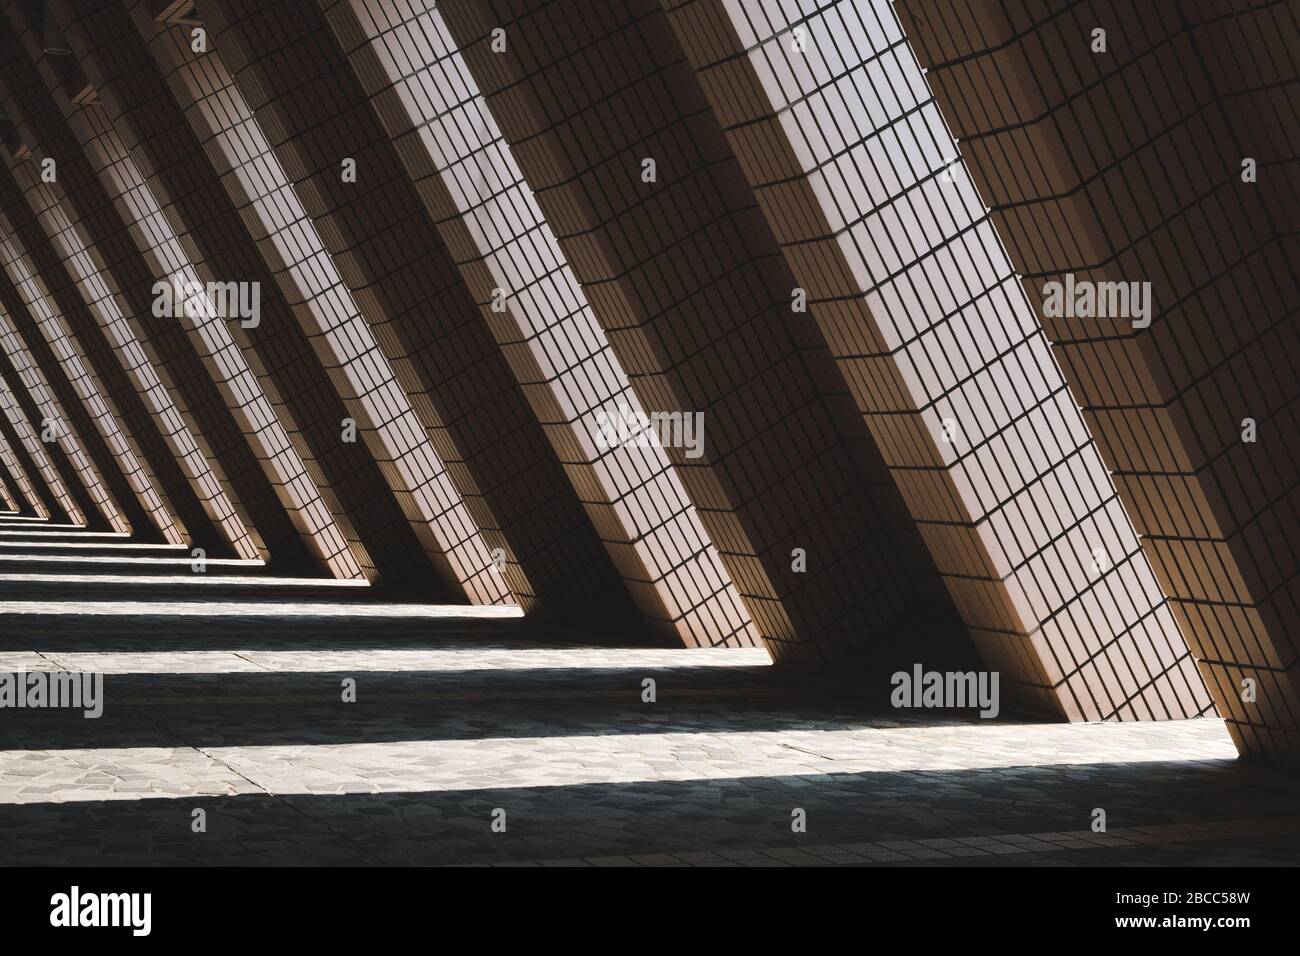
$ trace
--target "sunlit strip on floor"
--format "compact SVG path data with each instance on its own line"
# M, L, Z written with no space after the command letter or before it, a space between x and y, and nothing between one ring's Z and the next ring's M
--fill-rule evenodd
M145 565L170 566L187 570L191 567L192 559L188 557L138 556L120 555L0 554L0 562L20 563L29 562L54 563L103 563L129 565ZM239 567L258 568L265 567L265 562L258 560L231 558L206 558L205 562L207 567Z
M27 531L39 528L56 530L62 532L79 532L84 526L68 523L50 524L39 518L12 516L0 520L0 530L9 529L16 531Z
M111 550L158 550L182 553L188 553L189 549L186 545L152 544L128 541L116 542L90 541L86 542L56 541L10 541L0 538L0 549L20 550L25 551L32 549L71 549L92 551Z
M28 661L27 670L69 670L115 674L255 673L270 670L291 673L334 672L408 672L421 673L487 671L587 670L591 669L722 668L770 666L770 657L764 648L704 649L676 648L512 648L475 646L461 649L414 649L370 648L298 651L231 648L227 650L88 651L48 651L45 660L32 651L0 652L0 670L18 670L14 663ZM238 635L231 635L231 644L238 644Z
M89 532L77 530L59 530L47 527L42 529L0 529L0 540L7 542L37 540L44 538L57 537L65 539L67 544L76 544L84 540L88 542L103 541L130 541L131 535L125 532Z
M54 573L0 573L0 583L53 583L74 585L99 584L171 584L201 587L221 585L238 585L252 588L301 587L318 587L323 589L346 588L367 588L370 584L363 579L306 578L267 576L214 575L206 573L180 573L168 575L144 574L133 575Z
M859 727L828 731L684 732L513 737L484 734L473 739L368 743L222 746L201 748L93 748L0 752L0 803L50 803L269 792L275 794L428 793L677 781L789 778L792 799L815 777L831 774L950 772L1026 768L1233 760L1238 756L1221 720L1207 718L1181 721L1088 724L1017 724L983 723ZM39 789L23 793L31 785L26 767L39 772ZM1016 777L1007 776L1007 797L1016 797ZM93 771L96 787L86 787L83 781Z
M463 618L522 618L524 613L517 605L451 605L332 603L322 601L292 602L258 599L245 602L231 601L71 601L0 601L0 614L47 615L109 615L183 617L187 616L256 617L425 618L436 619Z

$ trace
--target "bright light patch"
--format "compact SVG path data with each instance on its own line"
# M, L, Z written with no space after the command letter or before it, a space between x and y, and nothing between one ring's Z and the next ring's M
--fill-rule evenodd
M441 620L458 618L499 619L524 617L522 610L516 605L446 605L331 603L319 601L291 602L260 600L245 602L221 601L89 601L61 600L57 602L43 601L0 601L0 614L51 615L81 615L172 616L273 617L382 618L424 618Z
M88 541L130 541L131 534L123 532L88 532L74 529L69 531L58 530L45 525L42 529L5 529L0 532L0 540L11 541L39 540L56 536L67 539L70 544L79 543L84 539Z
M88 555L62 555L0 554L0 563L5 562L21 563L36 561L43 563L66 563L70 564L93 563L102 563L137 566L168 566L188 572L190 568L192 559L185 557L160 557L117 555L92 556ZM207 558L204 563L209 567L238 567L261 568L265 567L265 561L231 558Z
M368 587L369 583L362 579L345 579L241 576L227 575L213 575L205 573L159 575L69 574L43 573L0 573L0 583L130 584L172 584L201 587L223 585L237 585L272 590L279 587L319 587L323 589Z
M21 541L11 541L0 538L0 549L23 550L50 548L67 549L74 548L79 551L124 550L159 550L174 551L178 553L189 553L188 546L178 544L152 544L126 541L114 542L92 541L88 542L50 541L27 540Z
M302 673L321 672L448 672L692 668L718 668L770 666L770 657L763 648L710 649L668 648L511 648L498 645L456 649L423 649L365 648L328 651L269 650L234 648L227 650L184 650L75 652L48 650L48 660L40 666L27 665L27 670L70 670L111 674L236 673L267 671Z
M649 782L767 778L811 778L831 774L946 772L1025 767L1098 766L1167 761L1234 761L1238 756L1221 719L1196 720L1083 724L1011 724L984 722L924 726L890 721L849 729L825 731L683 732L491 737L492 747L482 746L485 738L368 743L206 747L202 751L151 748L54 749L39 754L41 790L34 793L20 774L30 751L0 752L0 803L51 802L266 792L275 794L428 793ZM131 768L163 763L183 771L142 791L138 779L125 773ZM87 767L94 767L109 787L90 789L81 786Z
M0 520L0 531L7 529L27 531L39 528L54 529L60 531L79 531L83 527L79 525L63 523L59 524L53 524L45 523L44 519L30 517L12 516Z

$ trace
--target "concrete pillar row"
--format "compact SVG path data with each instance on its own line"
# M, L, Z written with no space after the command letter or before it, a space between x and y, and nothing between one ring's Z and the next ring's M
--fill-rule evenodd
M76 307L70 278L31 212L9 169L0 169L0 280L0 303L5 313L0 322L0 351L4 351L11 375L20 391L16 397L35 435L50 446L50 458L74 504L69 513L71 521L99 530L125 530L128 526L112 502L82 442L90 442L101 461L112 454L104 447L106 434L112 434L113 420L98 403L100 390L75 361L65 365L50 343L63 344L68 334L62 319L64 309ZM7 153L0 157L0 165L14 161Z
M144 266L141 280L150 282L150 311L140 316L143 331L159 359L158 376L171 382L169 390L185 399L196 445L191 452L222 468L222 489L233 509L222 520L238 519L257 555L283 570L300 573L326 573L339 578L360 578L361 571L332 515L231 338L230 329L239 319L218 314L209 296L199 296L187 304L172 297L170 314L166 308L155 314L156 282L175 290L175 281L202 283L205 277L187 272L188 259L180 254L155 187L139 169L152 170L146 156L135 166L121 160L126 151L112 127L125 130L128 124L104 119L118 110L118 89L107 89L94 48L74 22L65 30L102 106L74 113L68 119L89 166L127 230ZM121 11L100 3L95 9L111 16L119 30L131 30ZM70 22L77 18L65 8L55 12Z
M56 523L84 523L71 497L47 455L46 447L32 430L18 402L18 395L0 371L0 428L23 468L32 479L33 488L39 499L43 516Z
M103 188L105 201L122 223L122 261L129 260L139 287L148 287L151 296L158 281L171 287L174 280L201 282L222 280L220 257L215 272L194 265L122 139L127 134L99 101L65 104L65 120L94 175ZM292 457L280 458L273 444L278 433L298 450L302 445L293 439L296 429L275 420L263 428L264 415L257 392L248 385L252 377L243 371L247 350L239 323L204 312L197 316L167 317L164 323L188 326L188 337L171 335L168 342L194 353L196 361L187 366L204 368L203 376L222 381L222 395L228 395L234 414L246 429L263 429L263 436L255 439L256 446L278 477L290 472ZM302 503L304 518L298 520L310 532L318 554L334 575L349 579L360 575L369 560L364 548L352 548L346 528L322 487L318 496L311 485L316 475L309 475L302 487L292 485L281 493L291 501ZM286 361L300 377L304 371L291 353ZM273 414L283 419L282 408L277 406ZM308 395L312 392L306 386L299 391Z
M199 7L207 29L348 288L489 547L505 561L502 571L513 598L527 613L624 629L633 614L630 601L553 453L406 173L394 148L319 9L302 3L225 3Z
M248 344L262 343L259 359L268 374L262 388L280 387L303 419L286 425L289 439L307 445L311 465L331 483L328 491L369 562L382 562L378 580L436 597L490 604L510 599L491 554L338 274L215 48L193 51L187 32L153 22L147 4L128 4L126 18L102 4L85 4L68 32L85 36L87 49L97 49L106 39L93 25L101 19L115 34L113 58L92 57L107 81L103 98L126 123L133 138L130 148L158 178L154 192L183 226L196 268L238 263L240 276L259 285L261 321L248 327ZM130 70L118 57L119 46L135 59ZM198 196L189 188L196 176L208 186Z
M77 429L87 457L82 473L93 477L89 487L96 498L96 508L116 531L129 531L142 540L180 542L182 538L166 501L158 492L131 439L122 428L118 396L106 393L102 380L81 374L85 367L79 356L58 356L60 339L52 322L41 326L53 339L32 333L31 309L49 308L49 300L39 301L39 292L23 292L32 300L11 306L14 315L28 317L21 325L22 335L7 321L0 330L17 363L24 363L28 348L38 359L32 364L54 387ZM98 292L103 289L93 262L52 185L39 181L37 169L43 153L35 149L22 161L9 167L55 258L68 268L67 277L72 280L88 308L95 309ZM21 268L21 263L11 260L11 269ZM31 235L32 241L39 243L41 235Z
M1072 720L1188 717L1211 711L1211 703L1140 543L955 146L888 0L842 0L801 8L717 0L662 0L662 6L700 80L828 343L984 659L1000 673L1007 703Z
M185 401L190 390L173 374L172 347L188 348L185 336L174 328L159 330L159 325L177 325L170 317L161 323L153 314L153 277L131 239L129 231L71 127L71 117L98 108L79 69L68 75L71 58L44 55L34 29L12 7L8 12L15 27L11 53L3 69L11 94L10 112L22 135L33 144L32 157L56 162L57 176L41 186L52 193L55 207L49 211L67 226L59 231L61 244L76 244L87 252L73 259L84 276L79 284L100 332L82 336L80 344L106 392L105 399L122 413L119 425L157 494L187 540L215 555L257 556L258 550L223 488L223 463L208 459L194 436L199 426Z
M1300 59L1286 41L1295 35L1294 7L1284 3L1231 5L1059 5L1046 18L1036 5L1019 1L979 6L940 0L906 0L895 7L999 231L1124 503L1216 704L1243 754L1294 764L1300 761L1300 555L1294 530L1300 520L1299 394L1294 369L1300 361L1300 280L1294 224L1300 219ZM1145 316L1088 315L1049 301L1069 288L1137 288ZM1106 30L1107 50L1093 50L1092 30Z
M440 2L440 10L635 392L649 412L694 419L702 428L690 447L670 443L667 452L766 644L780 663L818 668L851 651L880 651L890 641L905 645L905 659L938 662L925 638L944 633L931 614L920 628L903 623L920 609L955 615L914 525L823 341L793 298L797 284L663 13L655 0L593 6L572 0L532 3ZM506 49L497 53L491 43L493 29L504 30Z
M754 645L759 637L728 573L662 447L614 442L600 427L625 411L644 413L587 300L437 11L429 4L353 3L321 4L339 43L370 96L407 172L480 311L640 613L656 632L689 645Z
M44 517L44 512L32 480L5 432L0 428L0 478L4 481L6 493L14 510L21 516Z

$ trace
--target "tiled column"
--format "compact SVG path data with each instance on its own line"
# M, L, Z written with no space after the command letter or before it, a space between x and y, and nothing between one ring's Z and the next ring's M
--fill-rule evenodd
M49 348L47 336L58 335L57 315L51 310L73 295L61 263L55 258L8 170L0 169L0 304L5 314L0 322L0 351L4 351L15 386L21 389L17 397L34 433L51 446L51 458L76 506L70 513L73 520L93 528L123 531L128 527L108 494L86 449L88 444L101 465L107 461L118 467L105 443L115 425L100 403L97 385L83 375L80 366L64 366Z
M70 394L61 367L51 367L51 377L47 379L39 362L28 351L25 340L32 335L29 320L7 276L0 275L0 372L18 391L13 397L16 406L27 419L32 431L47 449L50 461L75 505L71 517L99 530L123 530L108 522L83 483L90 465L80 441L80 435L94 428L75 396ZM68 404L66 409L49 385L50 380L61 384L60 395ZM54 422L53 432L59 440L45 442L47 422ZM26 325L25 334L20 334L16 328ZM20 314L22 318L16 325L12 319Z
M200 282L239 273L231 269L220 225L214 225L199 252L213 251L214 263L196 269L173 231L172 221L162 213L154 193L122 143L123 132L100 103L68 103L61 103L70 133L104 191L105 215L120 216L121 232L116 236L124 269L129 267L139 287L152 287L153 281L172 281L174 275ZM199 320L181 320L190 327L190 349L202 355L209 374L222 380L241 424L257 432L256 442L267 451L290 443L300 451L304 443L277 403L269 417L264 404L273 397L262 398L243 359L249 354L247 338L237 322L201 315ZM350 525L339 514L319 470L313 470L304 458L309 475L291 471L295 464L294 454L288 457L270 456L279 475L300 475L300 481L290 480L285 493L300 503L300 521L309 529L335 575L350 579L366 567L374 578L366 549L351 544ZM281 350L273 359L291 368L300 385L291 392L307 403L320 388L311 362L304 364L293 350ZM344 444L336 457L339 466L362 473L378 471L376 466ZM327 425L336 446L342 433L338 415ZM235 394L252 396L235 403ZM265 323L264 329L277 329L277 323ZM168 317L163 323L180 324ZM396 552L394 562L405 556ZM212 182L208 189L221 190Z
M4 333L12 349L32 350L35 365L42 367L77 429L79 440L88 457L86 474L94 476L93 492L102 485L100 493L110 509L110 521L118 531L130 530L138 539L179 543L182 539L168 507L142 463L132 440L124 433L118 411L120 395L105 394L102 383L82 375L78 362L69 357L67 366L56 356L45 336L35 332L31 316L39 316L51 303L33 284L19 281L19 289L6 296L14 321L5 323ZM77 273L77 289L86 296L88 275L94 269L86 249L70 252L73 244L64 233L71 228L66 209L55 205L52 190L38 180L35 167L39 154L34 154L9 169L64 267ZM7 255L11 272L25 268L17 256L19 238L13 237ZM25 221L24 211L11 204L7 214ZM57 336L52 324L41 323L43 331ZM40 237L33 235L34 245L41 246ZM97 504L98 511L105 511L105 504ZM27 301L14 302L19 296Z
M33 489L40 500L45 517L56 523L83 523L82 519L72 499L46 453L46 448L31 428L18 402L18 395L13 391L5 378L0 373L0 427L23 468L32 479Z
M142 392L148 395L152 386L157 404L170 408L170 399L153 377L144 355L138 350L113 289L100 269L103 258L96 258L66 208L57 202L51 185L40 181L35 156L11 169L27 205L11 202L7 215L31 241L29 281L18 285L39 334L26 334L27 343L43 367L52 362L67 376L77 399L64 399L71 408L83 403L104 443L90 447L103 474L122 469L127 481L119 496L130 503L131 524L142 538L151 532L176 543L183 539L174 525L169 504L163 501L141 460L142 454L122 426L130 421L121 409L135 407ZM203 534L204 523L197 525L195 542L220 552L245 532L236 521L230 540ZM255 553L250 547L243 556L250 557ZM12 268L20 267L25 260L19 259Z
M100 17L115 28L133 28L147 47L143 55L155 64L144 76L127 69L114 47L112 62L101 57L101 67L114 73L104 96L125 93L119 105L129 107L138 149L159 151L172 176L201 159L209 167L205 177L221 187L205 201L221 202L227 228L238 226L247 231L236 240L253 276L263 283L263 325L277 329L295 321L333 390L342 404L338 414L323 406L308 410L324 425L332 425L332 438L318 450L318 464L341 453L344 427L352 427L365 454L355 454L358 463L377 468L384 481L369 488L370 500L358 496L353 520L374 527L380 539L371 556L389 558L394 575L405 570L412 585L447 589L452 596L479 604L509 600L509 593L488 549L369 329L214 47L198 54L191 48L189 31L154 24L146 4L133 3L125 25L118 14ZM173 114L161 109L152 86L159 75L165 82L161 93L175 98L187 135L170 124ZM93 16L79 22L88 45L104 42ZM179 189L171 189L170 201L198 206ZM269 310L265 298L274 291Z
M153 315L152 310L141 317L142 333L161 358L159 373L185 385L177 390L187 395L196 438L205 457L225 464L232 500L248 526L259 534L272 562L287 569L324 569L337 578L359 578L362 570L330 508L231 337L240 320L219 314L211 298L197 298L198 308L183 316ZM243 274L214 276L196 271L180 247L153 189L128 158L102 108L86 108L68 117L73 132L135 244L149 281L242 281ZM83 41L84 30L67 31L78 45L78 61L101 87L104 78L95 71L99 61ZM131 30L120 11L99 10L112 16L119 30ZM192 198L203 178L190 181L181 194ZM104 108L116 109L115 91L108 92ZM142 169L153 170L148 157L142 157ZM224 236L212 236L212 242L219 245Z
M643 617L660 631L691 645L754 644L757 633L662 447L601 447L600 414L617 414L621 404L640 412L641 406L556 241L432 3L396 4L382 0L350 0L321 4L358 77L375 99L376 109L490 329Z
M0 463L3 467L2 477L5 483L6 492L15 510L22 516L43 516L42 504L34 489L32 482L5 430L0 428Z
M51 205L44 219L55 224L60 246L85 249L89 255L68 257L81 274L79 286L103 333L80 337L87 357L105 391L104 398L120 415L117 424L146 473L142 496L161 499L162 509L178 520L183 538L215 555L237 553L251 556L257 552L248 539L236 550L231 542L249 538L220 484L221 463L211 467L197 446L183 412L186 389L176 387L168 372L156 374L168 353L156 347L164 344L136 334L152 309L152 278L69 129L56 102L62 100L65 109L81 109L66 98L85 92L69 57L44 57L30 31L6 40L5 82L10 91L9 112L31 144L33 160L49 158L57 164L53 183L40 182L38 191L48 192ZM172 394L181 395L179 409ZM26 56L37 56L35 67Z
M242 93L349 290L489 547L505 556L504 576L514 600L528 611L568 619L588 618L608 629L625 627L630 603L608 558L430 219L387 136L319 10L312 3L239 3L203 6L204 26ZM622 615L596 596L608 593ZM355 165L356 176L344 171L345 161Z
M213 316L196 324L194 339L209 368L231 394L248 394L255 409L245 420L245 428L271 421L257 431L259 441L293 448L320 496L311 507L313 518L328 535L339 552L333 562L339 575L352 577L359 571L372 581L378 572L371 554L381 551L378 540L358 533L346 503L361 490L373 490L377 467L349 444L341 443L340 415L305 418L300 412L339 407L314 356L295 332L297 323L264 322L255 331ZM177 235L123 141L121 134L101 107L82 108L71 120L85 140L87 154L112 192L124 215L139 225L135 232L143 256L160 277L183 276L198 281L219 281L219 276L239 273L223 243L213 243L211 235L225 235L212 219L198 224L198 233ZM269 367L293 369L295 387L288 391L288 400L260 357L264 351L275 364ZM377 564L385 569L404 559L413 574L422 564L396 546L388 556L380 552ZM313 439L338 450L324 457L324 469L313 453ZM212 248L212 254L191 262L186 249L190 244L201 253ZM274 317L278 310L263 298L263 311ZM267 343L279 342L282 347L275 351Z
M1000 671L1009 704L1071 719L1185 717L1210 710L1208 697L1115 490L967 174L952 158L953 143L887 0L826 0L799 8L721 0L662 0L675 29L818 321L987 665Z
M569 0L535 2L442 2L439 7L638 397L650 412L698 415L703 428L699 447L666 449L768 647L780 662L819 667L848 650L875 644L901 631L900 616L918 605L947 602L931 563L928 592L915 568L929 559L905 507L827 350L805 313L792 311L795 281L656 0L597 6ZM492 29L505 30L505 53L491 50ZM646 159L656 164L651 183L642 174ZM909 661L926 650L911 638Z
M1050 340L1220 712L1243 753L1286 762L1300 762L1300 552L1295 533L1300 515L1300 398L1294 371L1300 359L1297 222L1300 218L1300 65L1294 4L1056 4L1050 11L1019 1L975 7L943 0L908 0L897 7L932 86ZM1145 317L1059 313L1047 297L1069 277L1077 290L1099 283L1150 283Z

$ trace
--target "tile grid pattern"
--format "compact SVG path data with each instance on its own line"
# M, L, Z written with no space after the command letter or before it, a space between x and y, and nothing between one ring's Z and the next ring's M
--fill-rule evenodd
M148 308L135 313L136 346L118 353L135 379L166 449L182 467L182 476L213 532L211 539L222 540L244 559L258 555L260 544L241 519L240 510L227 495L225 469L221 460L204 452L214 446L210 439L213 417L204 400L211 400L205 388L167 386L178 381L196 383L198 365L189 339L183 334L176 317L164 316L151 323L152 300ZM170 282L174 276L195 278L179 268L169 272L153 255L170 231L147 185L142 181L103 106L97 102L74 107L67 123L77 136L77 146L103 185L105 200L113 205L125 234L118 239L131 245L130 254L140 255L140 266L146 270L151 295L157 281ZM204 309L194 317L185 316L182 322L200 329L212 319ZM191 519L186 525L201 526Z
M746 611L661 447L601 446L600 415L641 408L556 241L439 14L430 4L394 5L362 1L324 6L359 76L378 101L377 109L441 234L641 614L653 626L692 645L753 644L757 638Z
M342 413L319 419L301 415L320 406L342 408L294 321L276 308L278 301L265 281L260 310L265 319L252 329L226 319L205 296L195 314L187 320L197 350L222 387L222 396L247 433L266 446L262 454L288 468L296 455L304 470L289 486L298 512L337 577L375 576L370 556L354 530L351 512L332 499L340 470L356 464L356 451L340 442ZM132 79L142 91L152 78L150 92L170 108L173 133L164 141L150 140L157 162L149 179L135 158L148 162L139 149L128 149L126 123L115 123L99 106L88 106L74 119L87 153L117 196L125 218L136 224L136 241L160 278L202 282L228 281L231 275L244 275L250 259L240 255L236 230L243 230L233 209L207 191L201 195L185 192L191 176L213 175L207 165L188 165L188 130L158 78L150 72L151 63L138 39L132 49ZM322 431L330 437L329 475L324 474L311 450ZM418 568L420 562L395 547L391 558ZM182 205L169 201L173 190L186 198ZM376 497L373 483L361 495ZM284 457L284 448L291 447L294 455Z
M701 416L700 452L671 446L666 450L768 648L784 664L820 667L864 641L878 645L918 600L922 544L823 344L792 328L791 293L796 285L657 2L624 3L600 11L567 1L547 3L444 3L439 5L558 240L636 394L648 411ZM506 31L510 55L497 55L482 41L495 27ZM642 161L655 161L655 183L642 182ZM806 555L807 569L793 568L795 548Z
M333 264L315 229L215 48L197 59L190 54L188 31L153 29L148 43L195 132L211 152L223 184L251 231L263 258L356 422L357 431L389 480L391 490L434 565L439 568L448 587L460 589L472 603L502 603L510 594L485 542L348 289ZM144 6L136 3L133 16L140 21Z
M1300 149L1300 60L1281 38L1297 35L1294 6L1260 2L1229 11L1219 4L1137 7L1114 3L1034 5L1008 1L980 13L939 0L910 0L898 7L965 153L1038 313L1044 315L1046 285L1069 273L1085 283L1150 281L1150 328L1135 329L1126 318L1046 316L1042 321L1121 493L1209 688L1243 750L1291 763L1300 758L1300 676L1296 635L1300 626L1300 554L1293 535L1300 513L1300 459L1290 439L1300 421L1295 325L1300 307L1295 228L1300 206L1296 175ZM1242 160L1257 157L1258 182L1242 182ZM1106 28L1109 50L1093 52L1092 30ZM1242 440L1246 416L1257 422L1258 441ZM1247 677L1258 684L1256 701L1242 699Z
M888 0L636 0L591 11L571 0L325 0L276 8L113 0L55 0L51 8L76 58L45 57L23 6L5 12L23 38L18 64L3 67L1 131L17 180L0 183L11 236L6 362L6 433L17 468L58 479L78 518L144 527L140 514L174 512L137 404L116 408L124 381L153 370L152 392L198 389L193 454L235 462L210 476L279 566L382 581L409 563L418 588L431 568L459 599L539 608L539 588L517 553L499 570L490 550L509 546L501 459L472 464L463 385L445 387L411 323L426 309L453 308L500 371L484 402L509 394L579 501L553 523L595 534L641 618L687 644L767 644L783 663L820 666L871 644L903 612L954 605L989 668L1001 671L1007 706L1071 720L1184 718L1213 711L1197 660L1243 751L1289 760L1300 712L1294 639L1296 459L1274 436L1295 418L1289 339L1300 297L1294 261L1296 133L1255 127L1272 113L1295 115L1296 58L1275 41L1296 19L1283 0L1136 10L1108 0L1005 0L975 10L946 0L904 0L902 24ZM266 281L275 331L249 331L209 315L210 335L138 319L149 278L172 268L190 277ZM1138 272L1173 292L1149 332L1047 319L1036 285L1066 269L1101 280ZM630 412L705 413L705 452L611 442L602 423ZM33 446L38 400L63 403L79 427L78 451ZM377 164L364 201L334 183L333 140ZM375 237L422 247L434 232L427 277L415 255L384 262ZM802 577L787 568L801 537L834 560ZM330 423L342 411L357 419L362 442L337 454ZM1235 161L1260 151L1266 188L1243 191ZM36 163L70 150L70 179L41 183ZM1086 49L1094 19L1111 24L1112 57ZM1238 405L1252 407L1262 440L1236 439ZM1237 700L1236 683L1254 670L1264 699ZM57 575L54 551L31 593L46 594ZM1240 311L1252 320L1226 332L1214 315ZM657 179L637 182L643 152L659 163ZM330 120L329 89L356 125ZM140 577L145 594L166 595L166 581Z
M21 336L9 315L30 317L20 296L5 276L2 281L4 306L0 306L0 351L4 352L4 372L28 394L40 411L40 419L32 419L32 424L41 423L42 441L47 430L55 435L56 455L69 462L77 473L74 480L90 495L92 511L83 506L86 514L103 516L114 531L129 532L132 524L122 513L99 478L104 473L95 467L96 451L104 452L103 440L116 445L121 439L116 423L99 400L99 394L83 375L62 376L65 370L49 363L53 355L42 338ZM135 518L134 527L144 536L149 530L136 515L144 516L138 504L128 511ZM140 496L148 503L152 487L143 483L139 488ZM9 255L10 247L0 246L0 256ZM129 447L121 446L130 465ZM51 377L45 376L44 368L52 368ZM84 394L87 399L84 407L80 401ZM104 458L99 457L99 465L103 468ZM74 483L73 476L67 476L70 484Z
M795 11L725 2L664 3L811 305L984 659L1002 673L1023 706L1076 719L1186 717L1209 710L1209 701L1134 532L965 170L953 157L952 140L889 4L883 0L829 0Z
M134 252L111 213L98 180L85 166L35 68L21 66L27 61L20 54L7 57L5 76L12 90L24 90L21 107L11 95L7 110L20 121L35 146L28 161L16 168L20 186L40 223L71 271L81 298L97 323L81 341L109 415L97 421L109 445L94 461L128 518L142 536L150 525L156 534L176 543L184 539L174 520L182 518L189 535L211 546L228 547L228 543L213 540L212 525L182 478L174 452L166 447L145 408L145 402L176 419L170 390L164 388L142 351L127 315L147 313L152 303L137 283L149 281L131 269L133 259L121 257L122 245ZM36 181L34 160L47 158L60 165L52 182ZM124 470L129 487L118 476ZM92 456L100 445L90 445Z
M19 384L35 404L30 410L32 430L43 438L48 426L53 438L53 456L68 463L72 471L63 475L64 486L78 503L70 515L76 520L96 519L116 524L118 530L125 528L81 442L92 435L101 440L117 431L116 420L104 402L102 394L75 345L67 317L72 310L85 308L71 287L75 280L61 267L11 174L3 171L0 186L0 262L7 314L4 323L4 350ZM68 407L85 410L86 418L68 413ZM62 399L50 387L51 378L62 393ZM78 317L84 322L94 321L83 312Z
M255 554L256 546L222 487L224 462L210 462L194 436L205 421L191 412L209 384L207 373L197 369L175 316L157 316L155 277L132 234L131 204L120 202L121 179L105 176L90 144L96 144L92 129L110 127L97 101L76 102L68 98L85 77L70 82L59 58L42 54L34 28L21 22L18 8L10 7L10 21L21 35L32 62L25 68L26 57L14 56L7 65L7 75L26 90L22 119L43 155L56 158L59 166L54 199L81 232L104 279L114 285L124 319L112 322L93 349L84 338L82 343L110 401L123 413L123 426L172 514L183 524L186 537L212 554L229 553Z
M201 424L195 437L203 440L207 457L226 464L227 487L233 487L239 512L272 560L287 568L322 566L337 578L355 578L363 573L336 516L321 500L321 493L291 437L250 369L249 354L236 340L242 331L238 321L220 314L214 298L197 296L181 318L166 316L153 325L157 335L164 337L170 367L183 372L191 411ZM242 281L242 271L214 272L229 261L221 254L228 237L218 224L201 218L205 191L195 189L194 172L178 154L184 139L171 124L183 122L162 83L144 70L152 63L127 18L110 6L102 4L69 30L80 41L84 35L83 61L94 82L109 89L100 107L87 107L73 124L88 158L100 173L151 272L161 281L221 282ZM114 44L130 57L106 56L105 45L114 35L134 39L134 45ZM150 109L165 96L169 112ZM109 31L98 29L108 19Z
M512 599L528 613L603 620L605 626L627 617L628 608L610 618L613 603L626 604L617 576L524 399L369 102L320 12L309 4L263 3L221 4L205 11L205 25L249 104L394 373L492 553L500 555ZM616 602L593 601L592 593L612 592ZM344 161L355 163L356 176L344 176Z
M35 492L27 471L5 433L0 430L0 463L3 467L3 478L13 510L23 515L43 517L40 499Z
M107 314L90 315L97 301L93 297L82 306L87 312L65 312L62 321L38 300L32 299L41 317L39 324L63 367L71 371L86 399L100 405L99 418L112 424L120 420L118 413L106 410L107 397L97 398L90 390L94 381L114 371L125 370L133 386L154 412L162 417L164 431L174 439L175 454L197 474L210 470L208 462L229 460L217 455L204 456L195 445L182 420L176 415L173 397L193 393L192 389L176 389L161 381L121 311L114 305ZM244 557L254 557L256 550L243 523L235 515L220 486L214 480L205 490L216 517ZM55 204L49 207L53 211L61 208Z
M48 517L77 521L84 520L50 460L43 445L32 431L28 419L16 400L25 390L15 392L0 373L0 398L8 440L17 453L28 460L28 472L37 484Z

